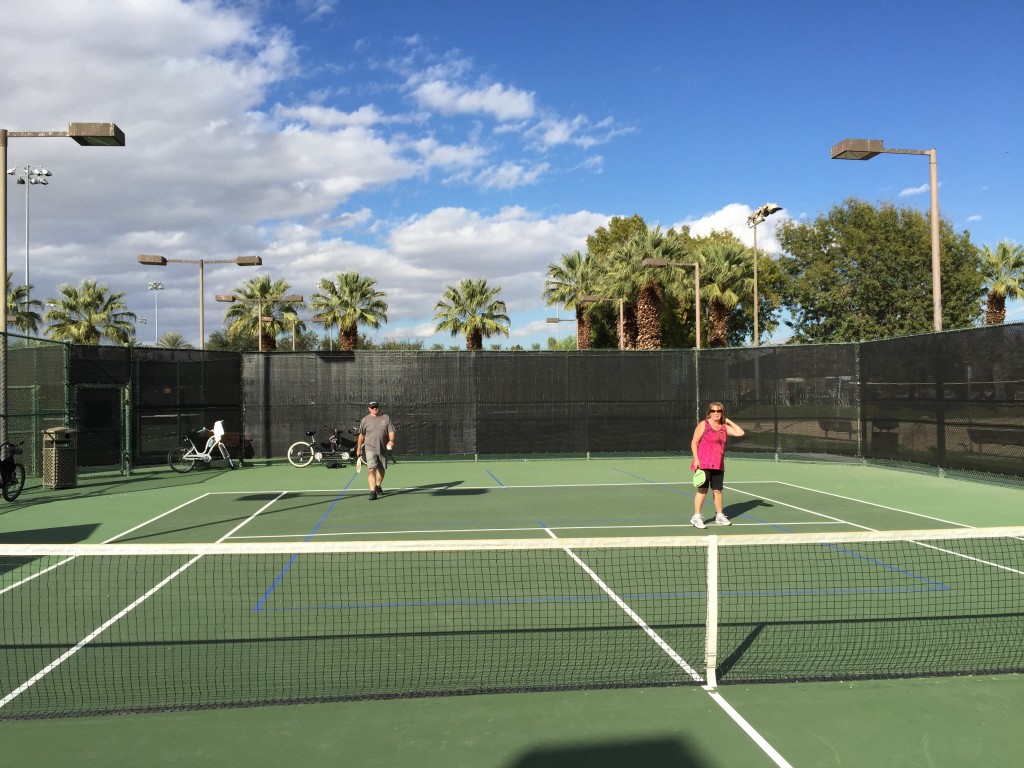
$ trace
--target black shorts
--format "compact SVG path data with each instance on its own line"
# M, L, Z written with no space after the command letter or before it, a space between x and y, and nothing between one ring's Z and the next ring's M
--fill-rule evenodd
M706 478L704 484L697 487L706 491L710 487L712 490L723 491L724 487L724 469L706 469L705 472Z

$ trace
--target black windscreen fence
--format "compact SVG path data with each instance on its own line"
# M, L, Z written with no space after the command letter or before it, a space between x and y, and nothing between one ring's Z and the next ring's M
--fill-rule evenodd
M89 347L8 339L8 433L27 440L30 468L41 428L62 424L80 429L79 464L159 464L184 433L224 420L232 450L262 460L283 460L289 446L315 429L325 441L328 429L355 429L371 400L380 400L398 429L398 457L516 457L687 454L693 430L711 401L724 402L728 416L744 427L747 436L730 444L731 451L752 456L893 462L1024 478L1024 325L1014 324L863 343L645 352L608 350L543 352L377 351L260 354L148 348Z

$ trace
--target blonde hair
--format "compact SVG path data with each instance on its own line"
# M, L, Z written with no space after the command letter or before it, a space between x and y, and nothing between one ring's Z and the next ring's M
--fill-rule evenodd
M708 404L706 413L704 418L708 418L711 414L712 409L716 407L722 409L723 420L725 416L725 407L723 403L716 401Z

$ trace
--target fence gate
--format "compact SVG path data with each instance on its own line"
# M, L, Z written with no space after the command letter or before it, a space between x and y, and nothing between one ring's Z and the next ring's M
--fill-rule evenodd
M128 401L126 386L95 384L79 384L74 386L74 424L78 431L77 440L78 455L77 459L79 467L122 469L128 455L126 427L128 420L126 409Z

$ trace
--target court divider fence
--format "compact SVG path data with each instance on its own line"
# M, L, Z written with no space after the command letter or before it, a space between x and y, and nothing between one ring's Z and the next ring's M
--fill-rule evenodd
M725 403L728 416L746 428L747 436L730 444L732 454L781 459L879 462L943 473L987 473L1024 480L1024 324L1010 324L862 343L663 351L395 351L243 353L63 344L8 334L7 434L15 442L25 440L25 466L30 475L39 475L42 429L63 424L77 430L79 472L130 472L132 468L161 463L183 433L223 420L235 450L258 462L283 461L288 446L311 430L356 427L371 399L380 400L397 427L399 459L557 458L688 454L691 432L711 400Z

